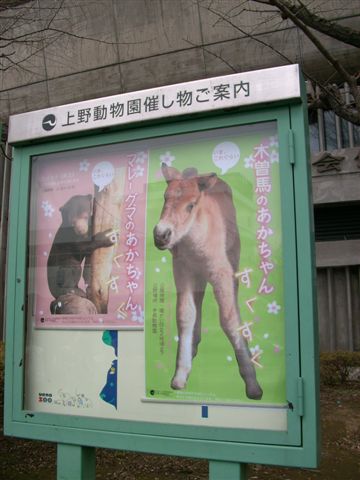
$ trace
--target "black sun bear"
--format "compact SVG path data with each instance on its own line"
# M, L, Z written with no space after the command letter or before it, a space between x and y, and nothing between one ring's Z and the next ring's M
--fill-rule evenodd
M86 294L78 285L83 273L82 262L87 259L96 248L109 247L114 244L110 237L110 230L92 235L92 195L77 195L70 198L60 209L62 217L62 222L54 238L47 264L47 274L49 289L55 299L50 306L51 313L96 313L89 308L88 303L92 305L90 301L79 301L79 297L85 300ZM72 300L70 304L74 305L76 312L69 309L69 302L63 302L64 299ZM79 305L85 306L85 312L79 311ZM68 304L66 309L64 303Z

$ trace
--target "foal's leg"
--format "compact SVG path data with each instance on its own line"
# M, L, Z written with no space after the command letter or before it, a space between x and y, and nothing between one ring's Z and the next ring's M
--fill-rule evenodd
M171 387L174 389L181 389L185 388L187 380L191 370L193 353L193 342L194 330L196 322L196 307L194 297L194 292L188 287L185 289L177 292L177 302L176 315L178 335L179 339L178 344L176 363L176 370L173 378L171 382Z
M196 319L193 333L192 352L192 359L196 356L199 344L201 340L201 331L202 309L202 305L206 286L206 282L202 282L199 280L196 285L197 290L194 293L194 298L196 310Z
M193 271L190 265L182 260L174 259L173 266L174 277L177 290L177 297L176 316L179 341L178 346L175 373L171 383L172 389L184 389L191 370L192 364L192 359L196 354L201 335L201 309L206 283L202 278Z
M255 368L252 362L246 340L239 331L240 321L237 299L235 295L236 288L234 288L233 270L230 265L224 262L224 266L215 270L211 275L211 282L213 286L216 299L219 306L221 326L233 346L239 368L239 372L245 383L247 397L253 399L261 399L263 393L261 388L256 379L256 375Z

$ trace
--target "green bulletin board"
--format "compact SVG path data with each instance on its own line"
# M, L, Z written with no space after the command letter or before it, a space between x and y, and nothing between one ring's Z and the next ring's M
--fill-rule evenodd
M276 94L270 87L278 69L228 77L137 93L136 105L149 105L149 95L162 100L163 110L174 104L173 119L165 123L151 111L130 128L135 100L127 94L102 100L103 128L100 132L99 106L94 106L94 125L84 125L84 104L59 107L53 111L33 112L14 117L10 140L14 147L8 270L5 429L7 434L58 442L59 478L93 478L94 446L210 459L210 479L218 478L221 470L228 480L242 476L243 464L253 462L295 466L316 466L318 456L316 334L314 299L310 194L307 159L305 111L298 68L286 67L289 79ZM194 91L195 110L177 112L190 106L183 102L183 91ZM205 90L214 94L212 111L203 106ZM76 475L68 469L70 455L75 456ZM100 290L97 282L105 264L107 273ZM26 128L30 119L41 122L31 132ZM127 104L127 121L120 107Z

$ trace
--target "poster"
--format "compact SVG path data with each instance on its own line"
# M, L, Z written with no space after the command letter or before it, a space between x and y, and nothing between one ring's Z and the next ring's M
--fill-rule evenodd
M32 312L37 328L93 328L98 329L143 328L144 316L144 247L146 202L147 154L141 151L129 151L122 153L110 146L34 157L32 163L30 237L30 280L32 300Z
M29 263L30 306L36 329L103 330L96 352L107 351L107 364L101 366L101 387L92 402L104 402L122 414L130 386L123 383L135 365L143 383L138 400L152 418L154 411L148 404L162 402L209 405L240 405L286 407L285 325L279 151L276 122L269 122L168 137L38 156L32 160ZM75 218L87 219L85 255L78 245L69 245L66 239L57 250L56 240L64 227L64 210L79 197L88 201L87 216L78 208ZM104 265L108 266L104 283L109 295L103 312L91 295L91 282L98 279ZM61 284L63 265L77 273L70 292L55 292L51 284L54 268L57 285ZM64 295L75 299L75 303L94 303L95 309L72 312L63 310ZM112 330L140 330L127 337L132 358L124 357L120 346L124 332L108 333ZM106 210L115 206L116 215L112 210L112 220L94 228L101 209ZM98 245L94 238L97 234L113 241L110 246ZM141 351L131 349L131 338L141 345ZM55 382L53 388L56 393L63 387ZM47 341L35 335L37 342Z
M285 387L285 359L284 296L280 200L279 149L275 122L195 134L167 146L150 151L148 195L147 231L151 233L155 226L154 235L147 234L145 331L146 341L146 398L152 400L227 404L282 405L286 404Z

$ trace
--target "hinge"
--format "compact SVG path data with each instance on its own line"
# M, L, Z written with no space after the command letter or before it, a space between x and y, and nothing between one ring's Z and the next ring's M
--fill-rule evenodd
M303 416L304 414L304 387L303 378L299 377L297 383L297 411L299 416Z
M295 147L294 134L292 130L290 129L288 132L288 138L289 156L289 160L290 164L294 165L295 163Z

